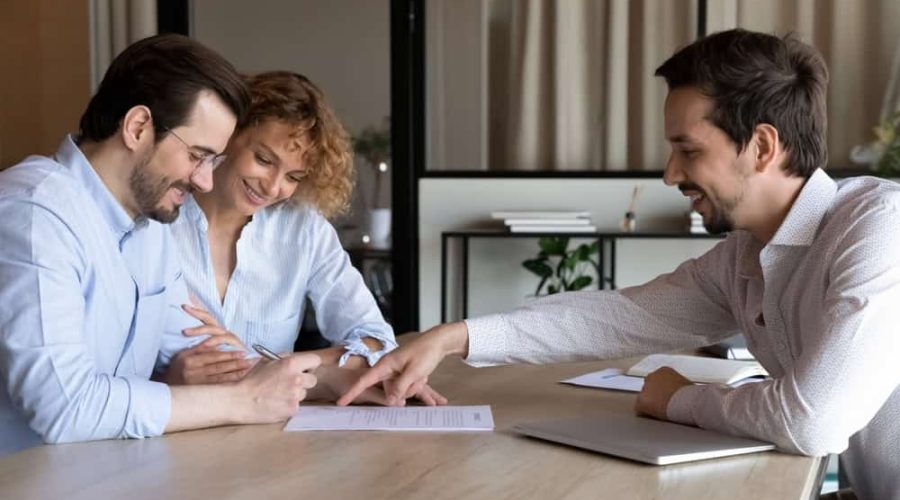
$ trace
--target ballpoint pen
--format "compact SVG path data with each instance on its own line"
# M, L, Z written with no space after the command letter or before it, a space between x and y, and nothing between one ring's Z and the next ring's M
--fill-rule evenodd
M273 361L278 361L282 359L282 357L274 353L265 347L259 344L252 344L253 349L257 351L261 355L266 358Z

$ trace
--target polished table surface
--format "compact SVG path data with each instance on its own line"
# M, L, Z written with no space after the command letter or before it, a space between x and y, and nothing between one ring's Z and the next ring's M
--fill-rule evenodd
M556 383L561 379L612 366L625 367L635 360L540 366L514 366L474 369L454 359L445 361L431 378L432 385L458 405L491 404L496 426L493 433L282 432L283 424L227 427L179 433L153 439L108 441L37 447L0 459L0 497L8 499L45 498L137 499L187 498L472 499L565 499L588 498L633 499L807 499L815 496L822 464L820 459L770 452L669 466L651 466L522 437L508 430L514 424L535 419L590 415L600 411L632 412L635 394L573 387Z

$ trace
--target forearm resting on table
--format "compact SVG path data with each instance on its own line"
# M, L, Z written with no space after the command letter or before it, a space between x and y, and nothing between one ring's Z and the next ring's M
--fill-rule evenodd
M235 384L218 384L216 385L195 385L171 386L171 415L165 430L166 433L208 427L244 423L242 405L248 404L239 395L240 387Z

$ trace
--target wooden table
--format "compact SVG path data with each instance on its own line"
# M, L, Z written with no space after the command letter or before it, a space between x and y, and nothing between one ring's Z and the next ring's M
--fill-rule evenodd
M474 369L455 360L447 360L432 377L432 384L456 404L491 404L497 429L494 433L282 432L282 424L230 427L180 433L146 440L109 441L37 447L0 460L0 497L7 499L55 498L126 499L208 498L401 499L569 499L592 498L627 499L815 499L824 465L820 459L769 452L679 465L651 466L521 437L508 431L513 424L534 419L589 415L601 411L632 412L635 394L572 387L558 384L558 380L610 366L627 366L629 361L580 363L550 366L516 366Z

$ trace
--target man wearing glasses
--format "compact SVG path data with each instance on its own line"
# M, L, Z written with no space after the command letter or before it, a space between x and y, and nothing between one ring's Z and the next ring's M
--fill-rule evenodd
M248 107L249 94L239 75L221 56L184 36L162 35L135 43L114 60L82 118L78 137L66 136L54 157L33 156L0 174L0 448L0 455L38 444L114 438L155 436L166 432L233 423L275 422L290 416L316 379L303 371L319 365L315 355L297 355L278 362L261 362L241 383L213 386L168 386L148 379L156 366L161 367L189 341L180 332L198 323L180 308L189 301L167 224L177 218L180 206L191 192L212 189L212 170L222 162L222 153L238 119Z

